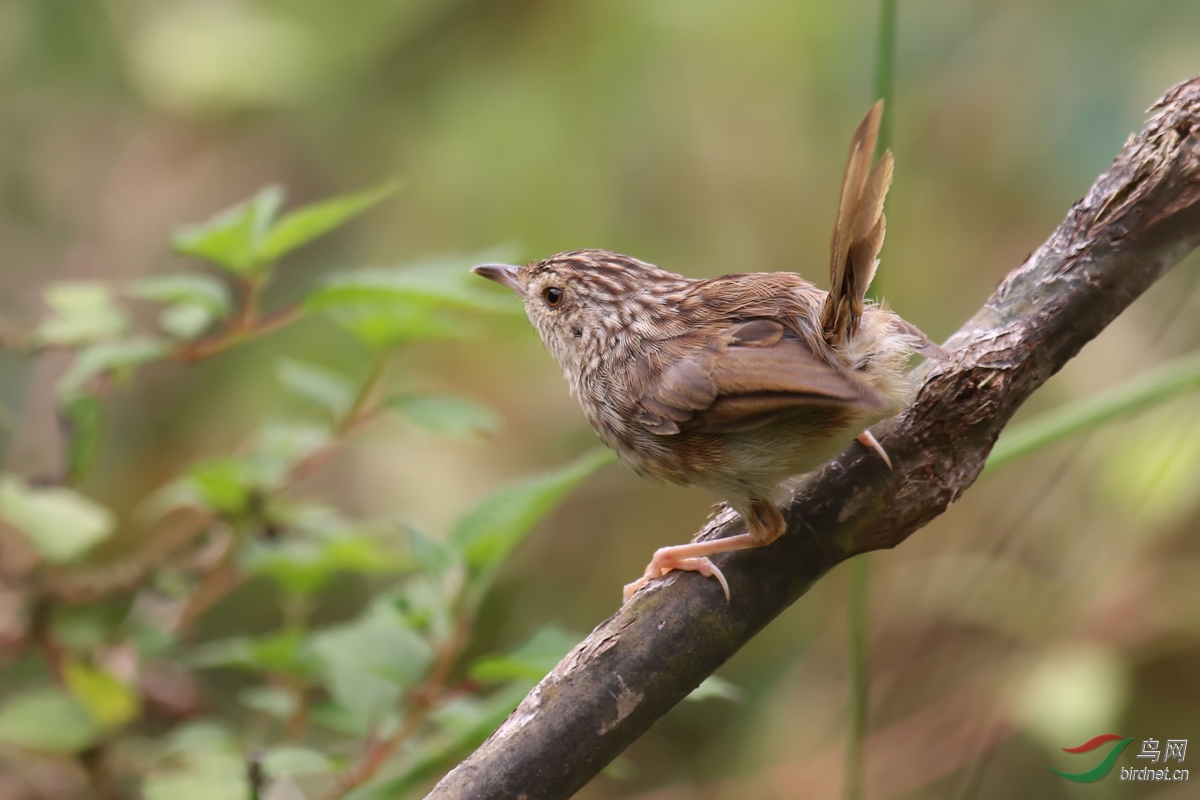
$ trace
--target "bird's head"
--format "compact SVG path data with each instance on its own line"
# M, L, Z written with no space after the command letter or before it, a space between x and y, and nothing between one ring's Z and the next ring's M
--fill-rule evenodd
M664 318L670 311L670 291L680 289L687 280L632 258L601 250L579 250L563 253L520 267L502 264L486 264L475 267L472 271L510 288L522 298L527 316L574 386L579 377L598 368L608 356L623 354L632 337L641 340L650 338L663 328Z

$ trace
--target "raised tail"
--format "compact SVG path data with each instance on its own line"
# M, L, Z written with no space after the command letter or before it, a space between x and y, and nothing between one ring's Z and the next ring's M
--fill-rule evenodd
M873 278L885 232L884 200L892 179L893 159L889 150L871 168L883 111L883 100L874 104L854 133L843 182L831 247L830 290L821 312L821 321L826 341L835 346L842 344L856 332L863 312L864 295Z

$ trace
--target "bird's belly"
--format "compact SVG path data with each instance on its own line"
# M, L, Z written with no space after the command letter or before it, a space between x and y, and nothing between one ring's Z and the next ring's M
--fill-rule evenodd
M812 471L841 452L864 429L877 420L868 418L838 420L838 424L819 427L794 425L784 421L737 432L721 433L686 431L670 436L659 436L647 433L637 437L625 448L614 446L623 461L641 475L679 484L703 488L724 499L740 495L766 496L786 479Z

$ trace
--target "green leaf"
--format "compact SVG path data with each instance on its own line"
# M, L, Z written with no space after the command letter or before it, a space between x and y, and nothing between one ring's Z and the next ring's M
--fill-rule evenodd
M291 359L282 359L276 363L276 374L280 381L292 394L315 404L329 411L333 419L341 419L352 406L355 394L354 386L343 374L325 368Z
M404 766L396 774L366 785L346 800L389 800L406 797L414 786L452 765L481 744L517 707L528 691L529 684L519 680L482 699L467 695L436 711L432 719L441 728L436 735L424 739L412 752Z
M249 795L245 759L241 748L231 732L213 723L201 722L186 725L173 731L167 738L162 749L160 761L143 780L142 795L146 800L245 800Z
M89 473L99 455L103 430L103 407L98 398L89 394L78 394L60 401L59 411L62 422L67 434L68 481L75 485Z
M58 689L47 688L24 692L13 697L0 711L0 742L32 750L56 753L75 753L84 750L97 739L100 731L84 707L69 695Z
M247 572L269 576L290 592L298 594L311 594L324 586L339 573L384 574L401 570L407 562L383 550L375 539L360 535L347 535L319 542L290 539L278 542L257 542L247 548L242 558L243 567Z
M403 617L387 602L378 602L357 621L316 634L312 641L312 649L327 667L365 676L375 676L400 686L412 685L421 678L434 659L434 653L429 644L406 624Z
M68 397L79 392L88 381L102 374L131 370L136 366L163 358L169 351L168 343L159 339L148 337L138 337L125 340L93 344L80 351L74 363L60 381L57 388L60 397Z
M207 260L237 275L257 275L270 265L259 258L259 249L284 200L282 187L272 185L263 189L253 198L218 214L206 222L180 228L173 237L172 243L177 253Z
M307 639L301 631L285 630L274 634L253 639L240 637L209 642L195 648L187 659L187 663L199 668L211 668L220 667L249 669L301 677L306 677L312 674L317 665Z
M522 313L521 306L490 294L468 270L486 257L434 259L404 268L377 268L334 274L306 299L306 309L326 311L368 347L382 349L417 340L456 338L467 332L464 322L447 315L451 310Z
M273 226L259 247L258 258L269 263L340 226L394 194L398 189L397 182L389 182L374 188L312 204L293 211L284 216Z
M479 434L494 433L501 428L501 420L495 412L469 399L453 395L401 395L387 399L388 406L401 412L413 423L432 434L453 438L474 439Z
M332 275L306 299L306 307L319 310L350 306L407 304L411 306L453 308L489 312L504 310L497 297L485 291L478 278L470 273L470 267L480 262L478 258L444 258L399 268L371 268Z
M185 305L199 307L208 311L215 318L224 318L232 311L232 302L228 285L217 277L200 272L187 272L152 276L137 280L126 288L126 294L136 298L171 305Z
M263 755L263 766L268 776L273 779L331 773L335 768L333 762L323 754L313 749L291 745L280 745L270 749Z
M0 517L24 535L46 560L53 563L63 563L77 560L93 546L109 536L115 526L115 518L111 512L74 491L63 488L35 488L26 486L15 477L0 477Z
M329 444L331 434L327 426L287 421L273 421L264 425L255 438L253 448L244 460L247 477L254 486L267 490L277 488L283 484L294 467Z
M212 326L216 319L215 315L206 307L185 303L178 303L164 308L160 313L157 320L160 329L177 340L188 341L195 339L204 333Z
M301 423L273 422L265 425L256 438L250 451L238 457L214 457L190 466L183 480L159 492L152 502L152 514L160 514L171 508L193 503L224 515L237 516L248 512L255 496L280 488L296 465L326 445L330 435L329 428Z
M43 298L52 311L52 316L41 323L33 333L35 344L63 346L75 346L120 335L128 327L128 319L114 304L110 290L102 284L91 282L53 283L43 291Z
M523 644L507 655L491 655L480 658L469 668L472 679L488 683L505 682L516 679L539 680L558 664L583 637L568 633L555 626L548 626L541 629Z
M74 660L66 665L63 676L66 686L74 697L90 714L97 724L106 730L118 727L133 719L138 714L139 704L137 694L106 671Z
M569 490L598 468L613 461L615 457L609 450L595 450L563 468L526 480L496 492L465 515L457 524L449 540L464 556L472 571L478 574L498 566L543 517L547 515Z
M405 526L404 531L409 541L409 554L420 572L431 575L437 575L443 573L458 563L458 553L445 541L429 537L414 528Z
M715 675L711 675L687 696L684 700L697 701L713 698L723 699L733 702L742 702L745 698L744 690L732 683Z
M316 634L313 638L313 649L322 663L323 681L335 704L336 713L327 714L327 722L341 729L361 734L382 723L391 715L404 687L414 685L433 663L434 653L428 643L407 625L403 616L387 602L378 602L358 621Z
M420 341L461 339L468 335L469 328L459 321L450 318L439 309L409 304L380 302L330 308L329 315L364 345L374 351L387 350L402 345Z
M253 487L241 461L230 457L216 457L196 464L188 469L185 481L188 487L192 489L200 505L222 514L241 515L248 506Z
M238 699L244 706L280 720L286 720L292 716L299 707L301 701L295 692L277 687L263 687L249 687L238 694Z
M84 606L78 605L55 604L51 618L49 636L59 647L72 652L88 652L110 643L125 614L113 612L112 607L97 604Z

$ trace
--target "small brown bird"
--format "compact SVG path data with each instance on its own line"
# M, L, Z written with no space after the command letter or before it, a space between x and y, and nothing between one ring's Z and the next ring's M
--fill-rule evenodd
M717 578L729 598L728 584L708 556L766 545L786 530L777 502L784 480L813 470L855 439L889 457L865 428L901 409L913 391L906 374L912 352L937 357L945 353L915 327L881 305L864 301L885 233L884 199L892 178L893 160L889 150L871 167L882 111L881 101L871 109L853 136L832 240L831 289L826 293L793 272L734 274L708 279L689 279L626 256L602 250L575 250L520 267L487 263L472 271L511 288L522 297L527 316L561 366L572 391L599 437L640 475L710 490L740 514L748 532L726 538L658 549L641 578L625 587L625 600L648 582L678 568Z

